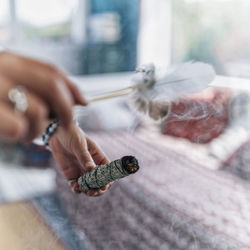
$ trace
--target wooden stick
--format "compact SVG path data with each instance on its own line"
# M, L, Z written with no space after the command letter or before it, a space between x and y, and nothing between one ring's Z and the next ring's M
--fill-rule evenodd
M136 85L134 86L133 86L122 89L110 92L97 96L93 97L88 100L90 102L94 102L98 101L112 98L121 96L126 95L130 93L139 88L139 87L140 86Z

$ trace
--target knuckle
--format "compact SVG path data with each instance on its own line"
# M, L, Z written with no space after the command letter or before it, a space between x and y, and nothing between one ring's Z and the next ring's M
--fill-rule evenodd
M51 88L52 87L53 89L57 89L58 85L61 81L60 71L53 65L46 65L47 71L47 76L48 82Z
M49 79L49 90L50 88L49 92L51 95L52 96L56 96L54 95L58 94L59 90L59 83L57 77L56 77L52 75Z
M55 75L59 73L59 71L55 65L51 64L46 64L47 71L51 74L54 74Z

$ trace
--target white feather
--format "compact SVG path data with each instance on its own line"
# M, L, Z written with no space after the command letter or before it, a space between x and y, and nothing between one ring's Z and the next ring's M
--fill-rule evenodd
M143 71L138 72L143 75L137 79L136 84L140 86L139 90L133 95L134 99L134 104L139 111L147 114L151 117L155 119L155 115L152 110L159 114L169 113L168 112L164 112L163 108L168 106L160 105L158 104L169 103L176 100L183 94L188 94L198 92L208 87L208 86L214 79L216 74L212 66L201 62L189 62L183 64L171 73L169 73L162 77L157 78L154 71L152 72L152 65L149 66L149 70L143 68ZM157 120L164 117L157 115ZM148 82L154 82L154 84L148 84Z
M172 73L166 75L160 79L156 81L154 88L152 88L152 93L157 99L166 97L169 102L177 98L182 94L186 94L198 92L208 87L208 86L214 79L216 74L212 66L204 63L198 62L194 63L190 62L182 65L178 68Z

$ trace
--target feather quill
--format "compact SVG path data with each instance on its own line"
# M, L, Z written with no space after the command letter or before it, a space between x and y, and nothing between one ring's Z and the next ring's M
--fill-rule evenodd
M198 92L208 87L208 86L214 79L216 75L214 70L211 65L200 62L189 62L183 64L171 73L166 74L161 77L157 77L155 73L155 69L153 65L145 66L137 71L141 75L134 80L138 90L132 95L133 99L132 104L138 111L148 115L155 120L162 119L166 117L170 110L171 102L175 101L184 94L188 94Z
M191 63L193 62L189 62L182 65L178 68L172 73L165 76L157 81L156 81L154 90L160 95L162 94L167 97L168 100L173 100L181 94L185 93L185 94L198 92L208 87L208 84L214 80L216 73L211 65L199 62Z

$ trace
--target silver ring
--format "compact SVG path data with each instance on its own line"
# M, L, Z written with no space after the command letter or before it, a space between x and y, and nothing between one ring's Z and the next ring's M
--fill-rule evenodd
M17 87L10 89L8 93L9 100L15 105L15 110L20 112L23 113L27 110L28 107L28 103L25 88L21 86L17 86Z

